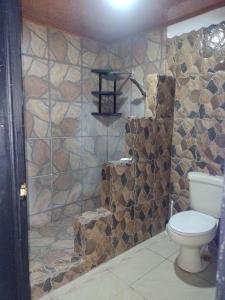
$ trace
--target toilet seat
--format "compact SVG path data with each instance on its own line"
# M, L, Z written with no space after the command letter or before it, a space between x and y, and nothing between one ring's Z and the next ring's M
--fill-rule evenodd
M214 218L205 214L196 211L191 210L178 213L172 216L168 224L171 230L179 235L186 236L199 236L208 234L216 230L218 221Z

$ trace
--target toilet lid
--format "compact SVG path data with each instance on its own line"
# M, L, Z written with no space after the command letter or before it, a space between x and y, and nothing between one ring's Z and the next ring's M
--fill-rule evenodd
M187 235L195 235L204 234L214 229L216 229L217 225L217 220L214 218L205 214L196 211L190 210L191 211L186 211L178 213L172 216L169 222L170 227L175 231L182 234Z

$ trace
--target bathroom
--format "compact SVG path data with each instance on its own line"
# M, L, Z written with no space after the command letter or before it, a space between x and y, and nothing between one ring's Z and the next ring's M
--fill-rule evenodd
M1 257L11 256L1 265L9 274L2 279L2 300L33 299L48 300L75 299L106 300L123 299L144 300L207 299L224 300L225 296L224 268L225 260L224 245L225 215L223 201L225 145L225 2L220 0L195 1L191 0L148 0L51 1L11 0L2 4L0 39L5 46L2 56L6 57L8 72L2 72L2 123L0 127L3 142L1 160L2 166L11 170L11 177L6 171L1 180L2 204L10 198L1 214L2 224L1 240L5 245ZM16 279L9 279L11 274L8 265L13 252L16 260L11 260ZM10 237L14 235L14 245L6 237L6 231ZM3 36L11 36L7 43ZM9 218L13 218L12 225L8 225ZM10 47L18 49L10 52ZM8 89L12 85L11 95Z

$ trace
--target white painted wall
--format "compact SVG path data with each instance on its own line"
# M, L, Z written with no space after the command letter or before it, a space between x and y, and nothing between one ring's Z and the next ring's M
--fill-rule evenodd
M170 38L181 35L181 34L190 32L194 30L198 30L203 27L207 27L212 24L217 24L223 21L225 21L225 7L222 7L203 14L186 20L167 27L167 37Z

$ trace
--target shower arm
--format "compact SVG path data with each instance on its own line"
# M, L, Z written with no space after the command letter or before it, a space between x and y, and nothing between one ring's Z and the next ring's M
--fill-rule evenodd
M141 93L143 97L146 97L146 93L138 82L137 80L132 77L129 77L130 81L133 83L134 83Z
M123 86L130 80L135 86L136 84L136 86L140 92L141 92L142 96L146 98L146 93L142 87L141 86L136 79L133 78L131 74L130 75L130 76L126 78L124 82L121 85L119 89L119 91L122 90Z

